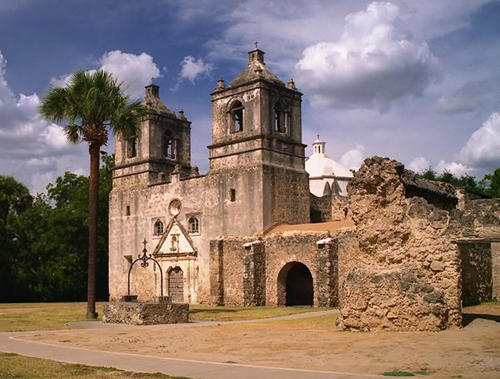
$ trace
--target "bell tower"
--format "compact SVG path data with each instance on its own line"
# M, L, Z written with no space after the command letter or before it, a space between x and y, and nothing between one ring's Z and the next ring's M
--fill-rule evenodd
M169 181L172 172L178 172L182 176L188 176L191 170L190 153L190 123L182 110L178 112L178 115L163 103L159 96L159 86L151 84L145 87L146 92L143 103L148 109L148 113L141 122L140 131L137 136L127 139L117 135L115 141L115 156L114 187L118 186L122 177L127 183L132 180L139 185L149 185Z
M259 233L278 223L302 223L309 222L309 197L308 176L304 168L306 146L302 142L301 107L301 95L291 78L286 86L264 63L264 52L256 47L248 53L248 65L239 75L226 86L222 78L218 80L216 88L211 94L212 108L212 143L209 147L210 173L218 173L222 178L218 181L224 184L224 196L230 196L224 213L237 225L242 212L248 212L252 229L248 232ZM232 234L230 230L226 230L227 234ZM239 206L234 205L240 200Z
M304 154L306 145L302 144L301 105L302 94L298 91L292 79L285 85L264 63L264 52L256 48L248 53L248 66L226 87L223 79L219 79L217 86L211 95L212 105L212 143L209 147L210 151L210 167L214 169L257 164L269 164L278 165L299 171L304 169Z

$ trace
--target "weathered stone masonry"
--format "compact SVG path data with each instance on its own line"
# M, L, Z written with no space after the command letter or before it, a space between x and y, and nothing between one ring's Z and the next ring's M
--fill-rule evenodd
M211 242L210 261L211 272L210 277L212 303L220 305L285 305L283 282L279 280L282 272L287 269L287 265L296 262L303 264L310 270L312 278L314 294L313 302L315 306L337 306L337 282L338 278L337 245L336 240L327 232L286 232L288 233L266 236L261 239L225 237Z

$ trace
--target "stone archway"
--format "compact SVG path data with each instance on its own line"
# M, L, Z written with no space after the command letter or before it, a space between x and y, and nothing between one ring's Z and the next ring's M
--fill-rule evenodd
M180 303L184 302L184 296L183 291L184 287L183 278L183 270L179 267L173 267L168 272L168 293L171 298L172 302Z
M278 276L278 305L284 305L288 306L299 305L313 305L313 297L314 293L313 288L313 279L310 271L307 266L299 262L294 261L284 265Z

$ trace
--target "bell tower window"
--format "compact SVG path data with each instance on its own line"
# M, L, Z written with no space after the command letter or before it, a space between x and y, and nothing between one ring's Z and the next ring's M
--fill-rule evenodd
M137 156L137 139L136 137L132 137L127 140L127 158L133 158Z
M235 101L231 107L230 111L231 131L232 132L238 132L243 131L244 126L243 117L243 106L241 102L239 101Z
M165 157L170 159L174 159L176 158L175 149L174 139L169 131L164 132L163 141L163 152Z
M273 111L274 119L273 117L274 132L282 133L286 133L287 131L288 124L289 120L289 115L286 109L282 104L278 103L274 108L274 113Z

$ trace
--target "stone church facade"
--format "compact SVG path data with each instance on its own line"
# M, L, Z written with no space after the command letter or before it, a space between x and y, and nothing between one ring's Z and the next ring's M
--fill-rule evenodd
M175 302L206 303L221 305L289 305L340 306L340 326L355 329L437 330L460 325L462 303L470 304L500 296L500 201L493 199L459 201L453 186L420 179L400 163L380 157L368 158L353 178L344 174L349 197L330 192L318 197L310 193L309 175L305 170L305 146L302 142L301 95L292 79L285 85L265 65L263 51L256 49L248 52L249 64L228 86L221 78L211 95L212 109L212 142L209 148L210 170L202 176L190 163L191 124L180 110L177 115L160 100L158 85L147 85L144 103L151 109L135 139L115 139L115 163L109 213L109 279L110 301L119 301L127 292L127 274L131 263L143 249L143 240L161 267L161 272L153 265L131 270L131 292L141 301L152 301L162 290Z
M212 95L212 143L209 147L210 169L206 175L200 175L190 160L190 123L180 111L178 116L159 100L159 88L152 84L146 88L145 103L152 111L141 124L141 132L137 137L127 141L117 138L115 144L115 166L111 196L109 221L110 233L109 255L110 263L110 299L115 300L125 294L128 264L141 250L141 242L146 238L150 251L156 254L166 274L165 286L168 290L174 268L184 282L183 299L187 302L208 302L210 298L210 241L221 235L246 236L262 233L273 226L282 223L297 224L309 222L309 199L308 176L304 169L304 152L306 147L302 142L301 97L292 80L286 86L264 65L264 53L257 49L249 52L249 66L227 86L220 79ZM132 283L140 299L148 299L158 292L158 273L151 271L139 275ZM173 219L174 228L167 230Z

